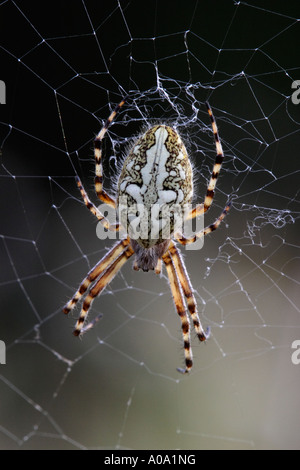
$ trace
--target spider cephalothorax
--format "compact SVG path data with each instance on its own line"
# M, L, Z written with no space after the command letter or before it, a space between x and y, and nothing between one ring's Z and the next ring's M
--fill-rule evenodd
M139 242L131 238L131 245L134 250L135 254L134 269L137 270L141 269L145 272L156 269L159 273L161 271L157 267L160 261L167 250L170 243L170 239L165 240L162 242L154 245L148 248L143 247Z
M192 366L192 353L190 343L190 329L187 308L190 314L195 330L200 341L205 341L209 335L201 326L192 287L180 253L175 244L174 239L184 245L194 242L217 228L230 208L229 203L215 222L202 230L189 237L183 235L181 221L192 219L205 213L212 204L216 182L224 157L215 121L210 106L206 103L215 139L217 154L204 202L193 208L186 209L191 202L193 195L193 179L192 168L184 145L175 128L161 124L150 128L137 140L125 160L119 177L116 201L103 190L102 182L101 143L109 126L126 101L122 100L112 113L95 139L95 154L96 168L95 187L98 199L114 207L119 213L119 223L111 225L108 221L89 199L79 179L77 183L86 206L101 222L106 229L118 231L122 225L128 236L116 243L112 249L104 256L88 274L73 297L64 308L64 313L69 313L91 285L93 284L83 303L81 313L75 327L74 334L78 336L92 327L99 317L84 326L87 314L93 300L114 277L120 268L131 256L135 255L134 269L146 271L153 270L157 273L161 273L162 261L166 268L176 309L181 320L185 354L185 369L177 369L182 372L189 372Z

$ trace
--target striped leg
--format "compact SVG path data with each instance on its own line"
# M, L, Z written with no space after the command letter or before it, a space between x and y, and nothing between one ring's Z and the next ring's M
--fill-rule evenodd
M87 276L82 282L79 288L73 297L66 305L63 310L64 313L67 314L73 309L79 300L80 300L91 284L93 282L104 272L113 261L121 255L124 250L128 247L129 243L129 239L127 238L116 243L112 249L94 266Z
M206 105L211 121L212 128L215 140L217 156L215 162L212 173L207 190L206 196L204 202L204 213L208 210L212 203L214 195L214 191L219 173L220 173L221 167L224 157L224 155L219 137L218 131L215 119L212 111L210 106L208 102L206 102Z
M77 185L81 193L83 199L86 206L98 219L107 230L114 231L116 232L120 230L121 226L122 225L118 223L116 224L110 224L108 220L90 200L87 194L82 185L81 181L78 176L76 179Z
M117 114L125 103L125 99L123 99L116 107L107 120L105 124L101 130L96 137L94 143L94 147L95 163L96 167L95 170L96 174L95 179L95 188L98 198L105 203L110 205L115 208L116 207L116 203L114 199L104 191L103 186L102 158L102 141L110 125L115 118Z
M187 220L192 219L207 212L212 204L214 196L214 192L216 184L221 168L224 157L224 155L221 144L215 119L212 111L210 106L208 102L205 102L211 121L211 123L215 141L216 149L216 153L217 153L215 162L207 189L206 198L205 196L204 204L200 204L190 211L190 212L187 216Z
M159 258L157 264L155 268L155 273L157 274L161 274L162 266L162 262L161 258Z
M184 373L188 373L191 369L193 364L192 357L192 353L190 343L190 331L189 320L187 315L183 297L181 289L171 257L168 251L163 255L163 260L165 264L169 279L172 293L175 305L177 312L180 317L182 325L182 330L184 343L185 361L185 369L176 369L180 372Z
M120 269L133 254L134 252L130 244L127 247L120 255L107 269L94 286L86 297L83 304L80 316L75 326L74 332L73 332L76 337L88 330L92 327L99 317L98 317L87 325L85 328L83 328L84 322L91 306L93 301L112 280Z
M200 204L198 204L195 208L191 209L191 210L186 216L186 220L190 220L195 218L203 214L204 214L205 210L204 209L204 204L202 203Z
M194 236L187 238L183 235L178 233L174 235L175 239L181 243L183 245L194 243L197 239L201 238L206 235L217 229L227 214L230 208L231 204L230 202L225 208L221 214L215 221L215 222L202 230L194 235Z
M198 314L196 301L193 293L193 289L181 255L179 251L173 242L171 242L169 249L171 256L177 275L185 296L187 303L188 309L190 313L196 333L200 341L205 341L209 336L209 329L205 332L201 324Z

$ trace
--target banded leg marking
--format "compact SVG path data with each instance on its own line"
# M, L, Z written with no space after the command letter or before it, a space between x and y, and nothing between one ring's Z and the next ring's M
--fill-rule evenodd
M113 248L106 254L104 258L95 265L90 271L87 276L82 282L79 287L72 299L67 303L63 310L64 313L67 314L74 308L77 303L82 297L89 287L107 268L115 259L119 257L122 252L127 248L129 243L129 238L122 240L113 246Z
M113 121L125 102L124 98L116 107L110 115L105 124L101 130L98 134L95 139L94 144L95 166L96 164L95 173L96 173L95 180L95 190L97 195L100 200L116 208L116 203L114 199L103 189L103 182L102 159L102 141L110 125Z
M121 268L126 262L133 254L134 252L130 244L129 244L125 250L120 255L107 269L104 273L96 283L84 300L81 312L76 324L73 334L77 336L91 328L94 324L98 317L93 321L88 324L85 328L83 328L86 317L91 306L93 301L113 279Z
M184 300L182 294L181 288L179 284L175 269L169 252L167 252L162 258L165 264L169 279L170 283L171 290L177 312L181 320L182 331L184 344L185 362L185 369L178 368L177 370L182 373L187 373L191 370L193 363L191 347L190 342L190 331L189 320L186 311Z
M183 245L194 243L197 239L201 238L206 235L217 229L223 220L226 216L231 206L231 201L225 208L221 214L215 221L215 222L202 230L194 235L194 236L188 238L181 234L175 234L175 239L181 243Z
M204 202L204 213L208 210L212 203L214 195L214 191L216 184L221 168L222 163L224 158L224 154L222 148L215 119L211 108L208 102L205 102L210 118L215 141L217 155L207 190L206 196Z
M114 231L119 231L121 227L121 224L117 223L118 224L110 224L108 220L100 211L90 200L83 186L79 177L76 177L76 182L79 189L81 193L81 195L86 206L97 218L107 230Z

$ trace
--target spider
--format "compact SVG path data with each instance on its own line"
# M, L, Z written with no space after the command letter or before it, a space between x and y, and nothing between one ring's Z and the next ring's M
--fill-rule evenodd
M112 248L90 271L80 285L76 293L62 310L67 315L90 288L83 302L81 312L75 326L74 335L78 336L93 327L99 316L85 326L85 321L92 302L104 289L130 257L135 256L133 269L146 271L153 270L159 275L164 262L175 306L181 321L185 358L185 368L178 368L178 372L187 373L191 370L193 363L190 336L189 312L198 338L203 343L209 336L209 329L204 331L198 315L196 302L190 280L181 255L176 245L176 241L183 245L192 243L218 228L230 208L229 202L215 222L192 236L187 237L182 233L175 230L174 219L170 223L171 236L151 238L150 231L147 238L132 239L126 230L126 236L116 242ZM126 196L129 209L137 202L142 203L149 208L154 202L160 205L169 205L174 201L182 205L191 202L193 194L193 177L191 164L185 147L175 128L162 124L151 127L138 139L124 161L118 181L116 200L103 189L102 178L102 141L109 127L126 101L125 97L115 108L96 137L94 143L95 169L95 190L99 199L117 210L122 197ZM216 145L216 158L203 203L191 209L187 215L187 219L192 219L207 212L213 201L215 187L224 156L218 133L217 126L210 105L206 102ZM98 218L107 230L119 231L123 223L111 224L90 200L79 178L75 178L86 207Z

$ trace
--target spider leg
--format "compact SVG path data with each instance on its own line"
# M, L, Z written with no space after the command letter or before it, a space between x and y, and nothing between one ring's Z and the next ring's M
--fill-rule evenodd
M167 251L162 258L165 264L169 279L172 293L175 305L177 312L180 317L182 326L182 330L184 343L185 361L185 369L177 369L178 371L183 373L187 373L191 370L193 363L192 358L192 354L190 342L190 331L189 320L187 315L183 297L181 289L173 263L169 251Z
M155 268L155 272L156 274L160 274L162 269L162 260L160 257L157 262L157 264Z
M116 243L110 251L91 269L87 276L82 282L80 286L73 297L66 305L63 310L64 313L67 314L73 309L79 300L80 300L91 284L93 282L104 272L113 261L121 255L124 250L128 247L129 243L129 239L127 238Z
M195 208L191 209L187 215L186 214L185 220L190 220L195 218L205 213L204 204L202 203L200 204L198 204Z
M186 220L192 219L207 212L212 204L214 196L214 192L216 184L221 168L224 157L224 155L218 132L218 128L211 108L208 102L205 102L211 120L211 124L214 136L216 148L216 153L217 153L215 161L208 186L205 199L203 204L198 205L190 211L186 218Z
M99 317L98 317L93 321L88 324L85 328L83 328L84 322L93 301L112 280L120 269L133 254L134 251L129 243L127 247L106 270L104 273L96 283L84 300L81 312L75 326L74 332L73 332L75 336L78 336L92 327Z
M193 289L180 252L172 241L169 247L169 250L176 272L183 291L187 302L188 309L190 313L194 326L197 335L200 341L205 341L209 336L209 329L205 332L201 324L198 314L196 301L193 293Z
M204 202L204 213L208 210L212 203L214 195L214 191L219 173L220 173L221 167L224 157L224 155L219 137L218 131L215 119L212 111L210 106L208 102L206 102L206 105L211 121L212 128L215 140L217 156L215 162L207 190L206 196Z
M103 188L103 183L102 160L102 141L110 125L113 121L125 102L124 98L116 107L107 120L105 124L101 130L96 137L94 143L95 166L96 164L95 173L96 171L95 181L95 187L96 193L99 199L103 202L110 205L116 209L116 203L113 197L110 196Z
M110 224L106 217L102 214L98 208L91 202L85 190L82 185L81 181L78 176L76 179L77 185L81 193L83 199L86 206L98 219L107 230L114 231L119 231L121 227L121 224L117 223L118 224Z
M201 238L206 235L217 229L227 214L231 206L231 202L229 202L221 214L215 221L215 222L194 235L194 236L186 238L183 234L176 233L173 237L183 245L191 244L192 243L196 242L197 239Z

